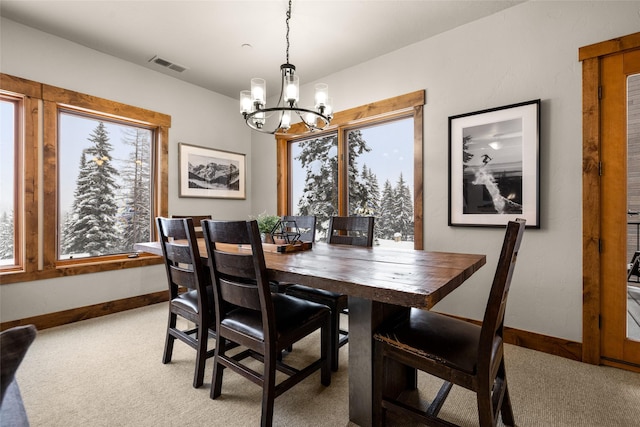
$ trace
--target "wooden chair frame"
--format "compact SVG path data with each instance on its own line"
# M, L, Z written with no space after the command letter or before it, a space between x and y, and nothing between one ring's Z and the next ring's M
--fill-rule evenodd
M193 386L198 389L203 383L206 359L214 355L214 350L208 350L208 337L216 337L214 321L211 282L208 272L202 264L192 218L172 219L157 217L157 224L158 234L164 258L169 288L169 313L166 339L162 362L166 364L171 362L174 342L176 338L195 349L197 353ZM188 321L194 323L196 327L185 329L179 329L176 322L179 315Z
M340 314L348 314L348 295L319 290L299 285L287 287L286 294L305 299L329 306L332 311L331 323L332 363L332 370L336 372L339 368L339 349L348 343L348 331L340 328ZM345 217L335 216L330 219L327 242L331 244L341 244L355 246L372 247L373 239L374 217Z
M216 312L217 345L214 360L211 394L212 400L220 396L224 368L229 368L263 388L261 426L271 426L273 419L274 399L316 371L321 370L321 383L327 387L331 381L330 358L330 311L325 307L278 293L271 293L257 221L203 221L203 231L209 257L209 266L213 283ZM299 370L278 360L282 351L320 328L321 356ZM260 373L241 362L247 357L252 357L263 362L264 370ZM247 349L232 355L227 354L230 342ZM276 385L276 370L287 374L287 378ZM250 245L251 250L238 249L238 245Z
M452 426L453 424L438 417L439 412L454 383L476 393L480 427L495 426L500 412L505 425L515 425L507 384L503 350L504 345L503 336L504 316L508 294L518 252L525 227L525 220L519 219L508 223L502 248L481 327L437 313L414 309L410 313L411 324L407 318L382 326L374 335L373 426L384 425L386 410L400 412L418 421L431 426ZM420 370L445 380L442 387L426 411L410 406L384 391L387 364L393 361L414 369ZM434 344L421 342L415 347L409 344L407 339L400 338L403 330L413 330L410 325L418 324L420 320L434 328L442 327L461 333L455 336L452 331L443 337L444 342ZM470 354L464 356L464 366L472 366L472 369L464 369L461 364L428 351L438 345L444 348L453 348L462 341L469 343L465 348L470 350Z
M192 218L194 227L195 233L196 238L202 238L203 236L201 225L201 221L205 220L212 219L212 215L172 215L172 218L180 219L185 218Z

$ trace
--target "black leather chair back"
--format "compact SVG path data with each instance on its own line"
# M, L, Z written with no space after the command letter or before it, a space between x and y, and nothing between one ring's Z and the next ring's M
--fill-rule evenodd
M373 239L374 217L349 217L333 216L330 220L327 242L331 244L341 244L357 246L373 247Z
M316 217L312 215L307 216L303 216L285 215L281 219L288 231L294 231L288 228L293 227L293 223L297 227L300 234L299 240L303 242L315 242L316 222Z

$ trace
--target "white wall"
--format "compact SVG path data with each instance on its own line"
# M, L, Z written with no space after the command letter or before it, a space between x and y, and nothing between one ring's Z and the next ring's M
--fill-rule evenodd
M541 162L541 230L527 230L512 287L506 321L508 326L580 342L582 329L581 178L581 63L577 61L579 47L639 31L640 27L640 2L568 2L531 1L325 78L330 85L337 111L422 89L426 90L427 100L424 111L425 192L424 197L425 249L487 253L487 265L436 308L480 320L503 234L499 229L447 227L448 116L540 98L542 102ZM237 102L36 31L2 19L0 71L170 114L174 120L170 134L170 177L177 176L177 142L186 142L249 153L248 201L232 202L177 198L177 179L169 187L169 213L210 209L220 218L245 217L265 210L276 212L275 144L268 136L252 135L237 121ZM159 268L149 268L1 286L1 321L10 320L164 289L164 272ZM312 82L306 82L301 97L311 98ZM220 127L213 121L220 117Z
M487 254L487 265L437 306L439 310L481 320L503 235L500 229L447 227L448 183L448 116L537 99L542 99L540 163L541 230L526 230L510 294L506 320L507 326L580 342L582 335L582 230L581 214L582 168L581 64L578 60L578 49L583 46L640 31L640 2L572 2L530 1L491 16L322 79L329 84L337 111L423 89L427 90L424 112L424 224L425 250L463 251ZM271 194L276 173L267 162L262 168L254 166L254 175L262 178L253 184L254 194ZM271 156L266 143L253 139L253 152L266 157ZM300 97L311 97L312 82L306 82ZM267 207L268 200L255 201Z
M251 162L251 134L238 115L237 100L215 93L44 33L3 18L0 27L0 72L9 74L167 114L173 119L169 133L169 214L210 214L219 219L247 218L251 213L251 185L247 186L247 200L229 200L182 198L178 197L178 143L182 142L247 154L247 165ZM7 321L149 293L166 289L166 278L163 265L119 271L4 285L0 286L0 321ZM247 180L251 183L252 173L251 168L247 166Z

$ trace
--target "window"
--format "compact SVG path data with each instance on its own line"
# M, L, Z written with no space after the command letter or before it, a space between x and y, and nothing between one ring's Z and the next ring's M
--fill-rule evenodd
M135 107L11 76L0 73L0 86L2 122L2 211L13 209L13 268L4 268L1 263L2 284L156 264L162 261L156 257L143 256L129 259L132 242L152 240L155 236L153 217L167 215L167 165L169 116ZM12 118L14 125L14 151L4 151L10 137L3 123ZM14 165L9 182L5 179L5 165ZM5 199L9 184L13 193L12 205ZM11 101L14 106L14 117L7 111Z
M279 180L278 197L278 212L299 215L315 215L317 219L317 239L325 239L330 217L334 215L371 215L376 217L375 237L378 244L394 242L422 249L422 108L425 93L421 91L336 114L332 122L332 129L319 134L308 134L301 137L279 135L278 142L279 175L287 179Z
M59 132L58 179L59 187L66 189L58 198L58 259L70 259L132 252L133 243L151 240L153 225L151 214L151 201L153 197L150 172L150 166L154 136L153 130L134 124L119 122L70 110L60 109L58 116Z
M16 267L16 233L18 229L15 225L14 221L17 195L16 186L21 180L17 170L15 161L17 149L20 145L17 131L20 127L18 122L21 103L20 99L3 93L0 97L0 151L1 155L0 159L0 268L5 269Z
M413 202L414 186L414 149L413 118L402 118L390 121L346 131L349 150L349 182L348 186L349 202L348 215L372 215L376 217L375 228L375 237L378 244L392 241L396 243L404 242L412 248L414 237L414 206Z

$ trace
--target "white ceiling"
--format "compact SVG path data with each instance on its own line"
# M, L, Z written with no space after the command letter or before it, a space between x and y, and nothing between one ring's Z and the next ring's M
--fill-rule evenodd
M0 15L6 18L231 97L238 98L240 90L248 88L251 77L265 77L268 87L279 87L279 66L286 62L285 18L288 2L284 0L218 0L180 1L152 0L142 1L114 0L108 1L0 0ZM522 2L524 0L500 0L494 1L472 0L457 1L449 0L295 0L292 7L289 60L296 66L301 85L492 14ZM181 74L148 61L155 55L188 69Z

